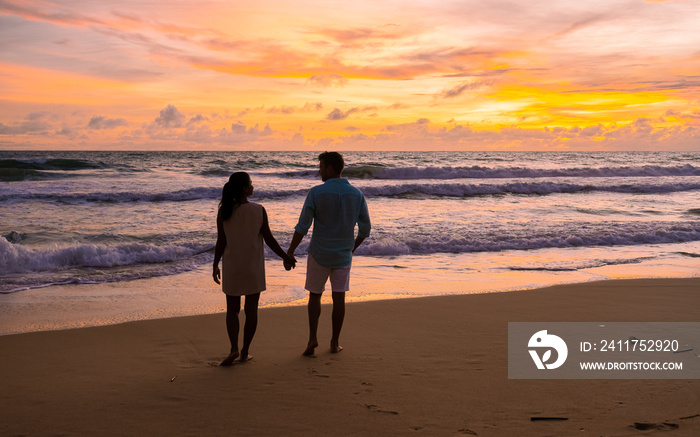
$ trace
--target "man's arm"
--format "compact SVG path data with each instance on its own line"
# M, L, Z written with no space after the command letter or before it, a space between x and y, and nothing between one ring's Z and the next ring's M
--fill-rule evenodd
M294 257L294 252L305 236L312 224L314 219L314 211L315 211L312 191L309 192L306 198L300 214L299 220L295 228L294 234L289 246L287 253L290 257Z
M303 239L304 235L296 231L295 231L287 252L287 256L294 257L294 253L296 249Z
M354 253L356 249L360 246L363 241L369 236L371 228L371 223L367 206L366 201L363 196L360 208L360 212L357 223L358 229L358 234L355 239L354 246L352 252Z
M352 250L352 253L356 252L355 251L361 244L365 239L364 237L357 236L355 239L354 246Z

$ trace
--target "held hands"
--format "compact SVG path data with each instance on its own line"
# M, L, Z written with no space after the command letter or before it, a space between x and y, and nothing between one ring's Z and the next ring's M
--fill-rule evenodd
M287 253L283 258L283 263L285 270L289 271L294 268L295 268L296 264L296 260L294 256L294 254L291 248L291 246Z
M285 270L289 271L294 268L295 268L296 264L296 259L291 255L286 255L283 259L283 263Z
M214 265L213 270L213 277L214 281L218 284L220 284L221 274L221 273L220 269L218 265Z

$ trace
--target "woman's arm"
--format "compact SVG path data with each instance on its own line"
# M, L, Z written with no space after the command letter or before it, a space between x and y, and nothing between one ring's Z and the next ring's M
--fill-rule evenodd
M261 232L263 236L265 242L270 249L281 258L285 263L290 265L294 268L296 261L294 258L287 255L280 246L272 234L269 225L268 217L266 211L263 206L263 223L261 228Z
M222 221L220 215L217 215L217 239L215 249L215 253L213 265L213 278L216 283L220 285L221 273L219 266L220 261L227 243Z

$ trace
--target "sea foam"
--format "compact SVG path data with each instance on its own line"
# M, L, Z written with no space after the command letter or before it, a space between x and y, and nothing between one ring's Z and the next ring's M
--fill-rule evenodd
M197 244L193 243L177 245L157 245L137 243L123 244L113 246L92 244L62 245L55 244L39 249L33 249L20 244L13 244L4 237L0 237L0 270L3 274L18 273L33 271L51 271L77 267L108 267L148 263L164 263L179 260L187 259L195 255L211 249L211 245Z

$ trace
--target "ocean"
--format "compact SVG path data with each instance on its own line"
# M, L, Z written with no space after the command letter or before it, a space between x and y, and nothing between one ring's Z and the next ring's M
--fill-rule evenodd
M355 253L353 276L363 285L357 299L392 298L457 293L477 293L523 289L562 283L633 277L688 277L700 275L700 152L343 152L347 166L343 174L366 195L372 221L372 234ZM38 152L0 151L0 305L3 297L31 292L40 299L42 290L98 284L123 284L140 279L199 273L209 280L216 234L215 218L222 187L233 171L248 171L256 190L251 200L265 205L274 236L286 249L308 189L321 182L317 172L317 152ZM285 284L288 279L277 269L276 257L268 250L268 274L276 285L262 305L296 304L303 296L303 283ZM394 279L407 279L416 286L395 288L385 285ZM303 274L307 236L296 254ZM90 293L99 293L100 287L82 287ZM373 292L372 280L385 282ZM445 288L445 280L457 285Z

